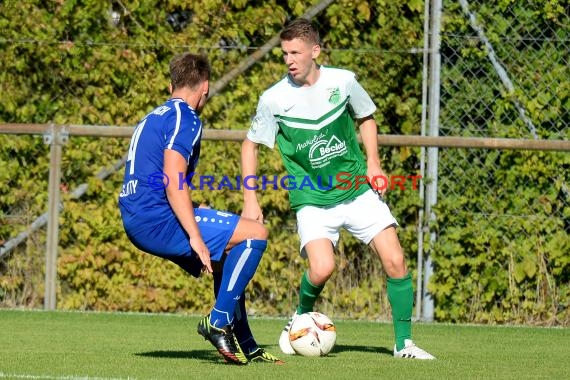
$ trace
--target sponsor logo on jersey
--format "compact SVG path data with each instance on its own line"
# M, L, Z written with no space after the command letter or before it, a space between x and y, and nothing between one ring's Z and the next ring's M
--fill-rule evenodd
M296 151L297 152L304 149L309 146L311 146L316 143L317 143L322 140L325 136L325 134L323 133L318 134L320 135L316 135L311 138L312 139L307 139L305 142L297 144Z
M329 163L333 158L344 155L347 151L346 141L342 141L334 135L328 140L321 140L316 143L312 145L309 151L309 160L311 164L312 168L321 168L329 164Z

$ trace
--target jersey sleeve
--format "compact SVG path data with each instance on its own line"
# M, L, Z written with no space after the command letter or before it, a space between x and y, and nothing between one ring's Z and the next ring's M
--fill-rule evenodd
M376 107L374 103L368 94L364 89L359 83L353 74L347 88L349 97L349 104L352 110L355 118L360 119L372 115L376 111Z
M168 118L167 127L165 131L164 149L170 149L176 151L181 154L188 163L190 163L194 148L198 143L202 127L201 122L195 112L189 109L182 109L180 104L176 103L174 112L171 113Z
M250 141L268 146L270 148L274 147L278 129L277 121L266 99L262 96L260 99L257 107L256 114L252 120L250 127L247 133L247 137Z

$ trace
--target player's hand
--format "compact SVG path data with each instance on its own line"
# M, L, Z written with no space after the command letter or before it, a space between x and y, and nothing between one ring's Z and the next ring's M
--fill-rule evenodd
M204 270L209 273L213 273L210 256L210 252L208 248L204 242L201 237L190 238L189 242L192 249L199 257L204 267Z
M244 207L241 214L242 217L258 221L258 222L263 223L264 221L263 214L258 202L245 202Z
M368 162L367 167L367 175L371 184L372 188L376 191L382 196L384 196L387 190L388 186L388 178L379 164L375 162Z

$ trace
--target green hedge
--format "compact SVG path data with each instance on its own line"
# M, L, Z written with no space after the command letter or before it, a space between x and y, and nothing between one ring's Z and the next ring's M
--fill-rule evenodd
M300 15L317 2L216 0L154 2L142 0L128 4L93 0L52 2L7 0L0 4L0 122L132 126L151 109L167 97L167 63L173 54L185 50L205 52L212 61L214 83L279 31L286 18ZM438 232L438 242L430 248L436 271L430 286L436 300L436 317L440 321L569 323L567 305L570 288L569 202L562 189L569 183L569 154L514 152L482 152L478 165L461 160L462 150L441 150L440 159L459 163L454 170L462 175L439 180L457 195L439 199L434 227ZM212 303L211 279L194 280L170 263L139 252L127 240L122 229L116 202L123 175L118 171L103 182L93 175L120 160L127 148L127 138L73 138L63 147L62 190L64 208L60 218L58 309L207 312ZM381 134L420 134L422 56L409 50L423 46L423 1L338 1L334 3L316 18L325 44L321 62L355 70L379 107L376 116ZM250 288L251 312L268 315L288 315L295 305L299 276L306 263L299 257L294 217L284 191L265 191L259 194L271 233L269 247ZM49 147L38 137L0 135L0 204L1 210L0 239L7 240L23 230L46 209ZM323 294L318 308L334 315L355 318L389 318L382 267L370 250L343 233L339 248L338 269ZM278 46L211 99L203 114L206 128L246 130L261 92L285 73ZM22 247L0 261L0 306L41 307L43 300L43 260L45 242L43 234L33 234ZM423 206L416 191L392 191L387 199L401 225L400 237L415 277L418 215ZM550 94L532 94L525 100L542 138L554 135L556 125L568 134L568 119L557 120L557 110L568 106L567 66L549 72L563 86L549 110L532 103ZM470 205L486 203L488 192L477 191L473 183L489 183L485 162L491 160L497 168L494 181L504 186L490 186L495 198L488 204L494 214L518 213L528 203L537 219L500 224L499 229L457 210L468 210ZM199 168L200 174L238 176L240 143L206 141ZM460 88L447 101L448 110L463 108L465 104L493 104L493 113L514 113L508 93L496 100L486 89ZM411 175L419 172L420 148L381 148L385 171L395 175ZM242 193L226 189L219 191L198 191L195 196L216 208L240 212ZM556 0L533 2L540 21L548 24L564 19ZM285 175L276 151L261 149L259 173ZM490 126L488 136L519 137L520 125L511 125L506 117L503 125ZM457 13L445 19L446 34L467 30L467 21ZM481 46L461 51L463 61L474 67L481 64ZM496 19L506 12L528 12L511 1L492 1L497 5ZM539 46L523 53L538 63L550 46ZM72 199L69 192L85 182L89 191L80 199ZM168 17L190 15L179 31L168 22ZM448 73L458 84L465 75L451 64ZM121 16L117 25L112 23L112 10ZM522 85L532 87L532 78Z

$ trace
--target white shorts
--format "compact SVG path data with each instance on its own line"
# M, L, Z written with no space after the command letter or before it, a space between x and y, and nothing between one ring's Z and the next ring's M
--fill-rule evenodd
M338 242L340 228L344 228L362 242L368 245L379 232L392 225L398 225L389 208L383 200L373 190L369 190L353 200L328 208L309 206L302 207L296 214L300 244L301 255L306 258L305 245L310 241L324 238L329 239L335 247Z

